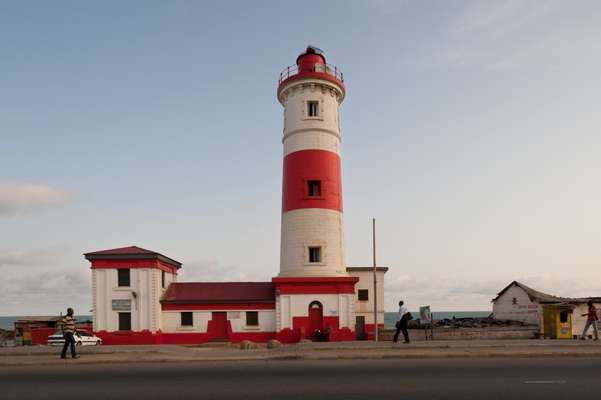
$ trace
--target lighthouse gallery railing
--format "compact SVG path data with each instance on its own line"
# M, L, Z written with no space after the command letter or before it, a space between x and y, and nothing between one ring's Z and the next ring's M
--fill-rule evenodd
M344 82L343 74L336 66L329 64L315 64L311 72L325 73L334 77L342 82ZM278 84L281 84L285 80L289 78L298 74L299 70L297 65L293 65L286 68L281 72L279 77Z

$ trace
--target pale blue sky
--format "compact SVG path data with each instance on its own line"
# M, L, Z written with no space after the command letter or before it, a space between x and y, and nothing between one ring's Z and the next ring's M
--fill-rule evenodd
M322 1L318 8L292 1L188 2L4 2L0 4L0 268L0 315L57 313L70 304L83 311L90 308L89 269L82 252L132 245L153 249L185 263L181 280L269 280L279 269L282 109L275 96L277 76L309 43L318 46L344 73L348 94L342 108L344 198L348 264L371 264L371 217L377 218L379 264L388 266L386 304L389 311L401 296L411 308L430 303L435 310L489 309L492 296L511 280L520 279L536 288L564 295L601 295L601 111L601 3L594 1Z

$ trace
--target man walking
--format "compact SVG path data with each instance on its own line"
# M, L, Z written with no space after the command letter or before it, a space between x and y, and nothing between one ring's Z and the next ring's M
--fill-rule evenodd
M409 315L408 310L403 301L399 301L399 307L398 320L396 324L396 332L394 336L393 342L396 343L398 342L399 333L402 332L404 339L404 343L410 343L409 337L407 329L408 315Z
M80 358L76 353L75 346L76 342L75 341L74 335L76 331L75 324L75 319L73 318L74 312L73 308L68 308L66 316L62 318L60 323L64 338L64 344L63 349L61 355L61 359L65 359L68 347L70 347L70 350L72 358Z
M597 312L592 300L587 301L588 309L588 314L582 314L582 316L587 316L587 321L584 328L581 338L581 340L585 340L588 329L592 326L594 335L594 339L595 341L599 340L598 335L598 330L597 323L598 319Z

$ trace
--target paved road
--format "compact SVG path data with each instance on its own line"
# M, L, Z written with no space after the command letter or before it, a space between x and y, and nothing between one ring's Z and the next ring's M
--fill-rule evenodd
M568 358L546 359L460 359L420 360L276 361L246 362L83 365L70 364L48 367L22 367L0 368L0 396L3 400L16 399L178 399L321 399L474 399L544 399L601 398L601 359Z

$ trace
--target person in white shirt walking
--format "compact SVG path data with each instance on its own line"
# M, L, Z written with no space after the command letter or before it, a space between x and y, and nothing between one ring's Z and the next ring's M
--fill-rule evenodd
M405 306L403 301L399 301L399 307L398 320L396 324L396 332L393 341L394 343L398 342L399 333L402 332L404 339L404 343L410 343L407 327L408 322L410 313L408 311L407 307Z

